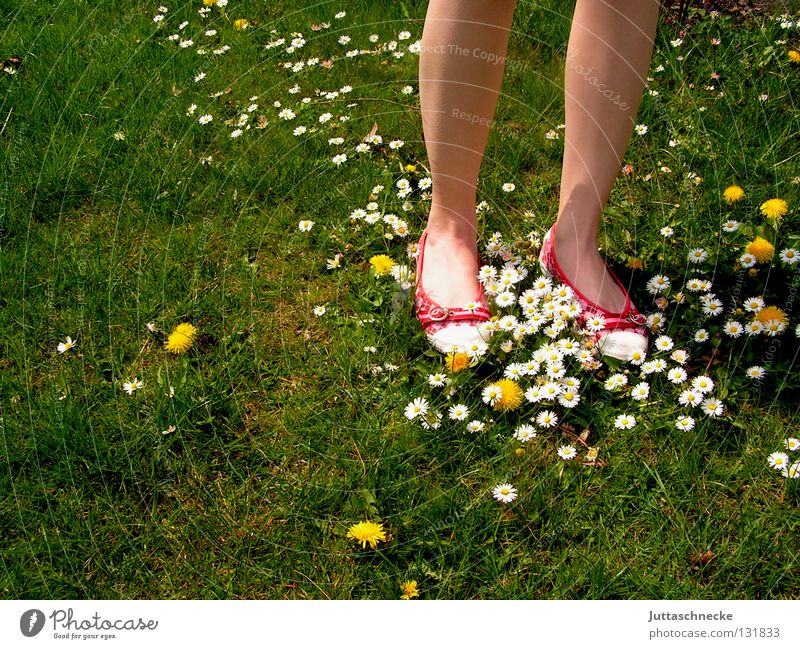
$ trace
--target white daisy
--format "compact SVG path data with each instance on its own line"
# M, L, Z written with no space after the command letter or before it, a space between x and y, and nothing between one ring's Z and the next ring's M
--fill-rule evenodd
M447 375L440 373L433 373L428 376L428 383L433 387L441 387L445 385L447 381Z
M298 224L298 229L302 232L307 232L311 230L314 224L314 222L310 220L301 220Z
M561 459L565 460L570 460L574 458L577 454L575 447L571 445L564 445L557 448L557 453Z
M724 409L723 403L719 400L715 398L707 398L703 400L702 405L704 412L708 415L713 417L717 417L721 415Z
M472 420L474 421L469 422L466 427L468 432L479 432L485 430L485 423L481 421L477 420Z
M763 323L763 333L769 336L775 336L783 332L786 327L785 323L780 320L776 319L770 319Z
M326 306L322 305L318 306L315 306L313 310L314 315L319 317L320 316L324 315L326 312Z
M628 378L626 375L619 373L615 373L606 379L604 386L606 390L613 390L617 388L625 386L628 382Z
M787 450L791 451L795 451L800 450L800 439L794 438L786 438L784 441L784 445Z
M637 134L639 135L643 135L647 133L649 129L647 125L643 124L636 124L634 129Z
M670 369L667 374L668 380L675 384L679 384L684 382L687 378L687 371L680 367L676 367Z
M647 399L649 395L650 387L647 382L641 382L632 387L631 394L631 398L635 400L639 401Z
M704 342L709 339L709 334L707 330L703 329L700 329L695 332L694 337L695 342Z
M633 350L628 357L628 362L634 365L640 365L645 362L646 356L646 352L642 352L641 350Z
M713 390L714 386L713 380L709 377L705 375L701 375L694 378L692 382L692 387L696 390L704 394L709 392Z
M686 289L692 292L698 292L702 290L707 290L702 279L696 278L690 278L686 283Z
M703 312L708 315L717 315L722 313L724 309L722 302L710 293L709 296L704 296L700 299L704 303Z
M57 350L59 353L63 353L74 347L75 343L70 336L66 336L66 342L60 342L57 347Z
M784 262L788 264L795 264L800 262L800 251L795 248L784 248L780 253L780 259Z
M516 439L522 442L526 442L532 439L537 436L534 427L528 424L524 424L517 427L513 436Z
M516 363L512 363L508 365L504 371L504 377L512 380L519 381L522 376L526 373L524 368L522 364Z
M411 402L406 406L404 414L409 420L413 420L416 416L427 414L429 407L428 401L422 397L418 397Z
M787 454L782 452L774 452L768 456L767 460L771 467L779 470L785 468L789 462L789 458Z
M678 429L683 431L687 431L692 429L695 424L695 419L689 416L685 416L677 419L675 424Z
M123 388L130 396L135 391L142 388L144 384L143 381L139 380L138 378L134 378L133 381L123 383Z
M469 415L470 412L466 405L462 404L458 404L449 408L449 411L448 411L450 419L460 421L466 419Z
M654 342L654 347L660 351L669 351L674 347L674 343L671 337L666 335L662 335L657 338Z
M496 384L492 384L484 388L482 392L482 398L483 402L489 405L493 405L499 401L502 397L502 388Z
M749 253L743 253L739 258L739 264L744 268L749 268L753 267L757 263L757 259L753 254Z
M667 291L670 287L670 281L667 276L659 274L650 279L647 283L647 289L651 294L655 294Z
M502 186L503 191L507 192L511 192L515 190L515 184L513 183L507 182L509 183L504 183Z
M497 306L504 308L511 306L515 303L515 297L513 293L506 291L500 293L496 296L494 301Z
M536 403L544 399L544 395L543 394L540 386L534 386L529 388L525 391L524 395L527 400L532 403Z
M517 498L517 490L510 484L499 484L492 489L493 497L500 502L507 503L511 502Z
M606 322L605 317L601 314L593 314L592 316L586 319L584 325L587 330L591 332L598 332L602 330L606 327Z
M553 427L557 425L558 421L558 417L554 411L544 410L538 414L536 418L536 422L539 426L544 427Z
M727 321L724 325L723 329L726 334L734 338L740 337L745 328L737 321Z
M703 397L701 392L693 389L687 389L682 391L678 398L678 402L682 405L696 407L702 402Z
M746 299L743 303L745 310L752 313L757 313L764 308L765 302L762 298L757 296Z
M688 254L688 261L694 263L701 263L705 261L708 257L708 253L702 248L693 248Z
M557 398L558 402L564 407L569 408L573 408L577 406L580 401L580 395L576 388L566 388Z
M629 429L634 427L636 423L635 417L631 415L624 414L620 414L615 418L614 422L614 426L619 429Z
M761 366L750 366L745 372L748 377L752 379L760 379L764 377L765 373L765 368Z
M740 224L738 221L730 219L724 222L722 228L724 231L729 233L738 230Z
M760 321L756 320L753 320L746 325L745 326L745 331L749 336L757 335L763 332L764 327Z

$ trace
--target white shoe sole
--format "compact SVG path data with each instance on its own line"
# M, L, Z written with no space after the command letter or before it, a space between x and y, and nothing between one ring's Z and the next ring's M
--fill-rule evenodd
M428 340L434 348L443 353L449 353L453 351L464 351L472 345L482 343L488 343L492 333L482 334L477 326L471 323L454 323L443 328L433 334L427 335Z
M597 348L603 356L609 356L619 360L626 361L630 359L632 353L637 352L645 354L647 350L647 339L641 335L631 331L612 331L601 336L597 343Z

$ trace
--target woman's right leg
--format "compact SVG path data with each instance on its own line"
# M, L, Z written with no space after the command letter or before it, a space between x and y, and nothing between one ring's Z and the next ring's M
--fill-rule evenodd
M430 0L422 37L419 67L420 99L425 143L432 174L432 201L427 228L422 285L431 298L443 306L460 307L479 296L476 237L477 233L475 208L477 179L501 87L512 19L517 0Z

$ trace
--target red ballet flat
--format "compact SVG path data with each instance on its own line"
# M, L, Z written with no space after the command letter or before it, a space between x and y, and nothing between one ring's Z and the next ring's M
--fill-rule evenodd
M445 307L430 298L421 284L424 256L424 248L427 237L426 229L418 242L416 257L416 274L415 311L430 344L440 352L465 351L477 343L487 343L491 336L491 332L483 332L478 325L489 320L491 316L483 286L480 287L480 294L474 304L475 308L457 307Z
M622 360L630 360L634 353L646 354L648 346L648 332L646 317L638 311L624 287L612 270L608 268L609 273L625 295L625 306L621 312L613 313L588 300L565 276L555 257L554 242L556 223L554 223L544 237L539 257L539 262L544 274L571 288L574 292L575 299L581 304L582 312L576 321L583 328L588 318L601 315L605 321L605 327L597 332L587 331L594 345L603 355Z

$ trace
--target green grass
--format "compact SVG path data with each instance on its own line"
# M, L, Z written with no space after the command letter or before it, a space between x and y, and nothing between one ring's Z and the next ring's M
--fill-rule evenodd
M159 3L63 1L54 6L22 1L0 4L10 18L0 32L1 58L19 54L24 63L15 76L0 72L0 528L3 537L0 590L5 598L398 598L400 581L416 579L423 598L798 598L797 482L781 478L765 461L797 429L796 271L777 262L753 276L732 269L748 236L764 231L759 202L780 195L791 206L779 229L780 246L798 245L798 70L785 55L800 39L771 20L741 24L702 15L675 49L676 28L661 24L650 87L637 119L651 130L627 151L635 173L619 178L602 222L602 246L612 266L633 281L635 299L655 310L643 287L652 274L665 273L676 287L693 275L711 278L719 295L760 296L788 312L791 325L780 337L693 342L698 310L671 308L666 332L692 353L691 376L708 370L724 391L725 415L678 431L673 387L665 382L642 410L586 374L582 403L563 420L590 432L603 464L592 467L557 459L555 447L570 440L560 431L542 432L517 456L511 435L521 416L494 414L494 424L474 436L447 420L445 398L432 394L425 378L443 366L418 329L408 293L367 272L369 257L382 252L404 260L406 241L386 241L370 227L354 228L348 217L378 182L391 189L409 163L427 164L418 109L416 56L367 55L293 73L278 64L368 46L371 32L385 42L405 28L413 34L403 47L421 37L426 2L347 3L347 18L335 20L336 6L241 2L204 20L231 51L202 58L193 51L204 41L197 2L172 5L161 30L151 21ZM557 210L561 144L543 137L564 120L560 88L572 4L553 0L515 14L509 66L480 181L482 243L497 229L518 246L530 230L542 235ZM459 399L479 414L481 387L503 372L500 353L461 376ZM145 326L151 321L167 332L187 320L201 332L190 354L175 358ZM392 537L376 551L361 550L345 535L350 525L364 519L382 521ZM441 429L427 430L402 416L406 402L423 394L446 414ZM311 102L292 123L279 120L273 100L295 108L301 97L350 84L354 91L322 105ZM403 138L405 147L360 158L351 150L375 124L386 141ZM415 194L413 210L401 213L398 200L385 207L408 220L413 241L424 225L426 206ZM294 55L262 44L301 31L308 43ZM241 138L230 139L231 124L256 94L258 106ZM520 497L509 507L493 501L490 488L506 480L517 487ZM720 192L735 181L747 190L744 205L726 206ZM327 109L335 116L314 135L293 136L296 123L311 125ZM184 19L196 45L185 49L166 39ZM712 257L701 269L687 268L686 252L703 245ZM633 430L614 430L613 417L628 410L640 421ZM760 389L742 373L756 363L769 369ZM720 237L720 224L732 216L744 231ZM252 30L235 31L230 22L240 16L258 21ZM145 387L128 396L121 385L137 376ZM692 556L709 548L715 558L702 569ZM329 159L340 149L351 159L337 169ZM715 91L705 90L711 70L723 75ZM55 349L68 335L78 344L63 355ZM325 269L336 252L344 254L342 270ZM642 259L644 271L625 269L629 257ZM309 234L296 229L301 218L316 221ZM399 366L395 372L372 373L383 362ZM346 138L343 148L326 144L335 134ZM332 26L315 33L308 25L323 20ZM512 195L499 190L510 179L518 186ZM659 235L664 224L675 228L672 240ZM215 119L203 127L196 119L208 111ZM329 310L319 319L311 311L321 303ZM254 128L262 113L270 124Z

